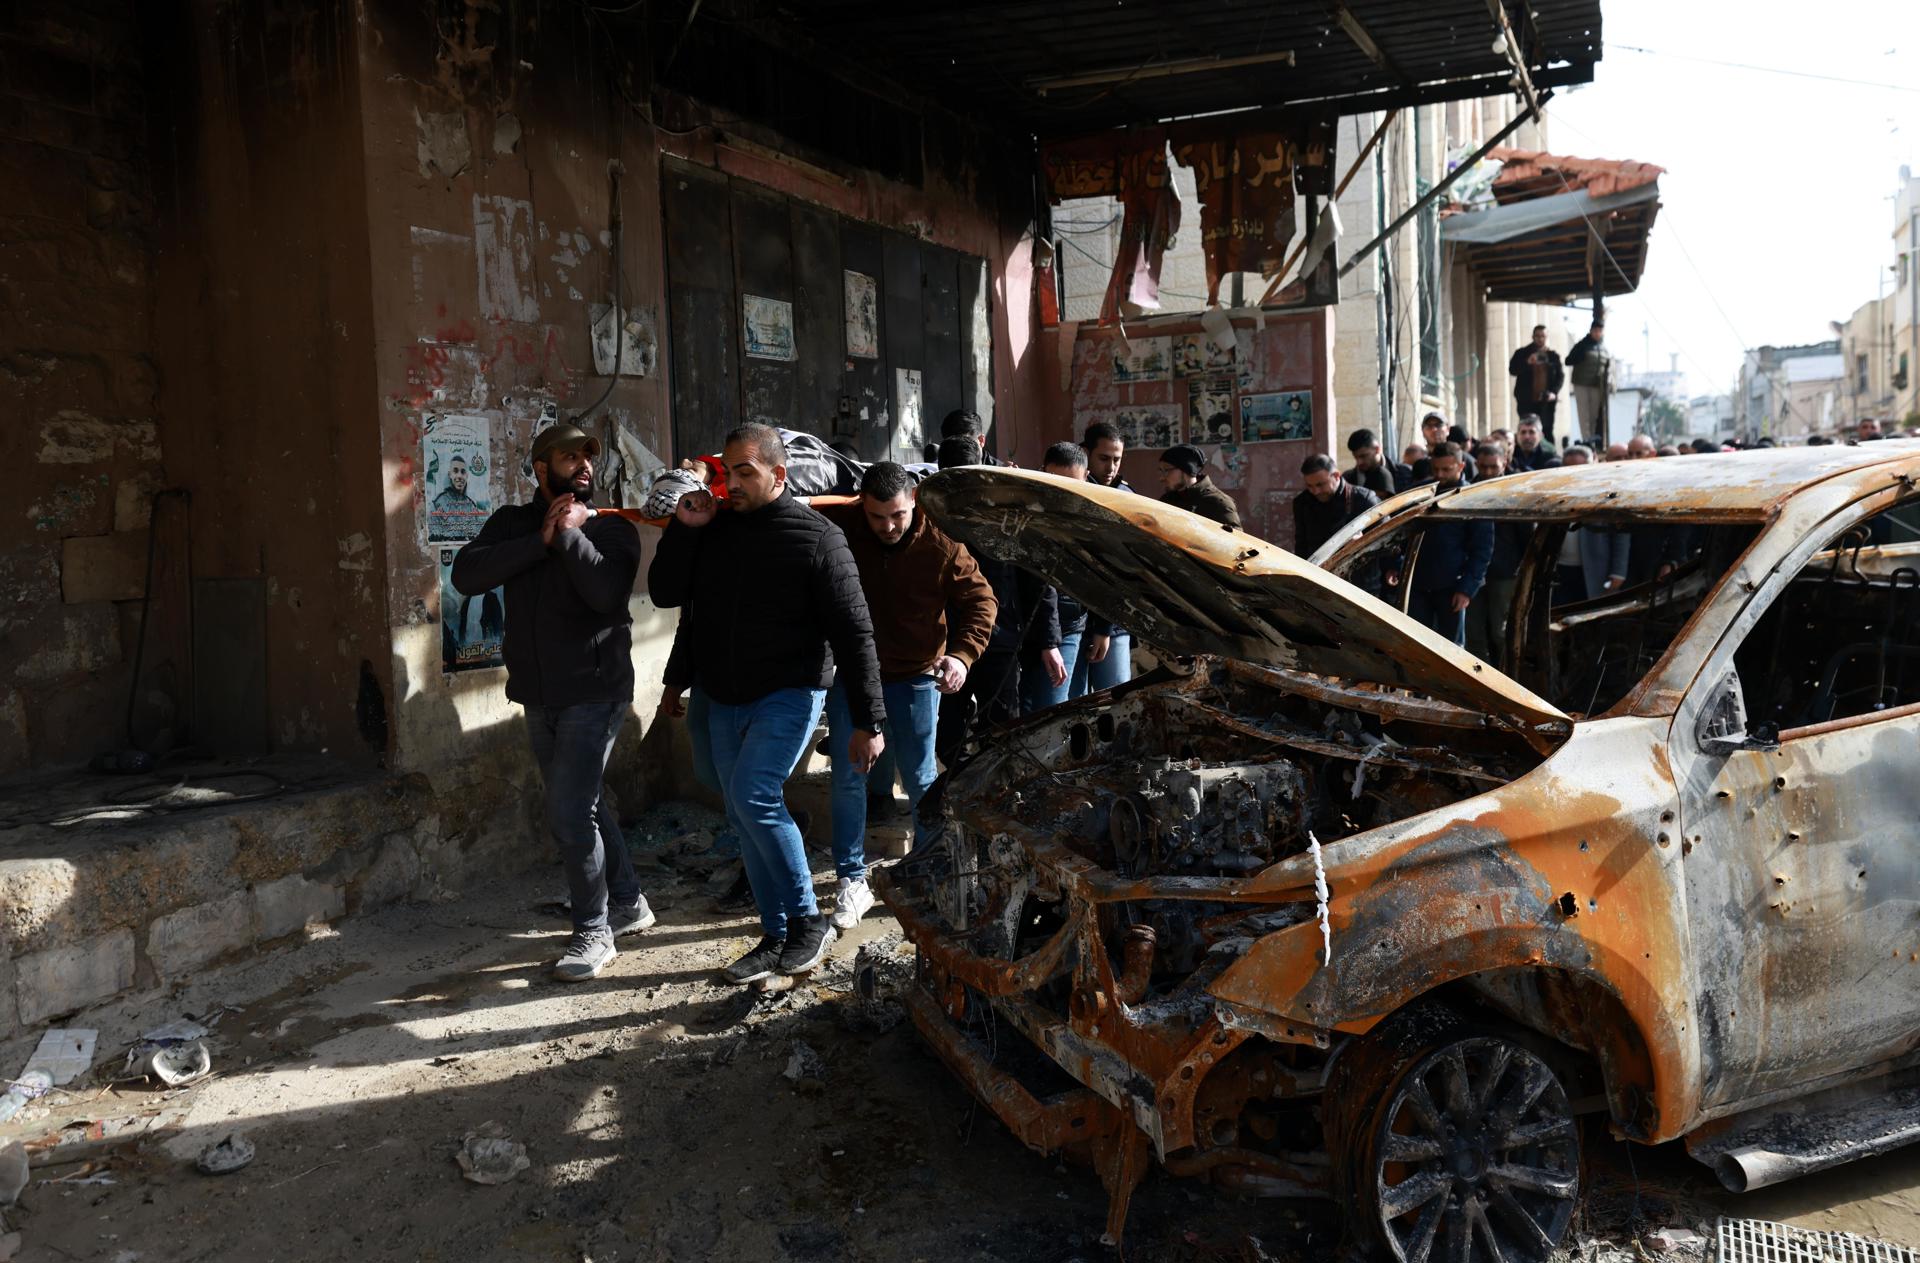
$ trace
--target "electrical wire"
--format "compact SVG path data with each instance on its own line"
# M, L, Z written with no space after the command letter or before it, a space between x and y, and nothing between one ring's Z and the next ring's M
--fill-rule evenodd
M1610 44L1608 49L1656 57L1662 57L1728 68L1814 80L1839 84L1907 93L1920 94L1920 87L1881 81L1873 81L1833 75L1669 52L1624 44Z
M1667 207L1663 223L1712 304L1742 349L1752 345L1740 332L1709 281L1679 236L1673 208ZM1564 118L1555 118L1555 124L1566 128L1598 147L1606 147L1599 140ZM1681 349L1690 361L1695 357Z

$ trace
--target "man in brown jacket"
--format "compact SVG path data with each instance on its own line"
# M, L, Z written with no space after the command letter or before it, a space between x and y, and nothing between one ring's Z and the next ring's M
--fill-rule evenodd
M915 809L936 775L935 740L940 694L957 692L990 640L998 610L994 592L967 549L916 512L913 481L905 467L884 461L866 469L856 504L821 508L821 512L844 531L872 617L886 709L884 739L910 804ZM826 704L833 758L832 838L839 883L833 923L850 930L874 901L867 883L864 841L867 819L868 774L840 755L853 723L846 695L836 680Z
M1206 456L1198 446L1183 444L1166 449L1161 458L1159 470L1165 491L1161 501L1189 511L1236 529L1241 526L1237 505L1227 494L1213 483L1204 471Z

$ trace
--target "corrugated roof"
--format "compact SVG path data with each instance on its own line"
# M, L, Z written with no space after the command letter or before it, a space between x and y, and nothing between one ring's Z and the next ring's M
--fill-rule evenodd
M773 11L790 31L840 58L872 67L875 78L941 102L960 113L985 114L1049 140L1111 128L1228 111L1322 103L1343 114L1414 103L1508 94L1513 67L1493 48L1498 26L1485 0L1338 0L1316 5L1264 0L924 0L911 4L865 0L790 0ZM1524 46L1531 79L1540 88L1590 82L1602 49L1600 0L1503 0ZM723 1L699 12L696 24L732 7ZM1100 80L1067 87L1048 82L1088 76ZM1204 68L1205 58L1229 63L1253 57L1267 60ZM1292 53L1292 64L1272 57Z
M1494 243L1468 244L1461 246L1491 301L1559 303L1591 293L1597 281L1608 296L1634 291L1644 273L1651 229L1660 207L1657 197L1620 206L1621 195L1656 185L1665 168L1639 161L1576 158L1518 149L1496 149L1488 156L1501 158L1504 165L1490 186L1497 203L1503 207L1581 193L1589 199L1615 199L1599 212L1585 211L1562 222ZM1450 221L1468 219L1470 212L1450 217Z
M1488 156L1504 163L1491 185L1497 201L1503 203L1573 191L1586 191L1596 198L1624 192L1655 182L1666 170L1654 164L1630 160L1590 159L1557 155L1536 151L1502 148L1491 151Z

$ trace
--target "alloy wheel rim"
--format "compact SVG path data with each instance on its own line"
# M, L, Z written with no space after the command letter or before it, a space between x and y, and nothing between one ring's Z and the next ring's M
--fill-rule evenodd
M1530 1263L1547 1259L1566 1232L1579 1192L1577 1131L1563 1087L1548 1066L1528 1051L1498 1037L1477 1037L1456 1042L1425 1056L1402 1078L1383 1116L1374 1149L1375 1204L1386 1243L1402 1263L1483 1260Z

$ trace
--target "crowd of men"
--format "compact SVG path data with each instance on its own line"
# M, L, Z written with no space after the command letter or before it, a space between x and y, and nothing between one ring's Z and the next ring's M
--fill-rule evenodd
M722 974L734 983L808 972L873 905L863 844L871 812L892 807L896 783L914 815L937 774L973 741L1018 718L1130 679L1132 635L1024 568L965 547L917 510L915 483L932 470L1001 463L987 451L987 425L974 412L952 412L925 463L861 462L852 451L757 423L735 428L721 450L661 476L643 512L666 522L646 583L656 606L681 610L660 713L687 720L696 776L721 796L761 925L761 940ZM524 706L530 746L547 788L547 827L566 870L574 932L553 973L566 982L595 978L616 955L615 939L655 923L600 783L634 694L628 603L643 555L635 525L592 506L598 440L564 423L536 435L531 452L535 499L497 510L453 562L452 586L469 597L504 590L506 695ZM1554 410L1566 371L1540 331L1513 359L1518 423L1473 439L1436 411L1422 418L1421 439L1393 460L1370 429L1349 436L1350 469L1319 453L1301 464L1305 487L1293 502L1294 551L1309 558L1384 499L1428 483L1445 490L1519 471L1682 454L1643 435L1603 450L1553 444ZM1444 518L1426 527L1411 575L1389 560L1359 580L1437 633L1497 664L1505 654L1507 614L1532 526ZM1687 542L1655 528L1570 531L1556 560L1555 585L1585 598L1668 573L1685 558ZM785 786L824 721L832 768L831 835L836 881L833 911L823 911ZM1159 454L1160 501L1239 528L1236 503L1209 479L1203 450L1182 443ZM1044 452L1045 473L1136 495L1120 474L1125 438L1104 421ZM1605 363L1599 325L1567 356L1580 392L1582 364ZM1878 423L1862 423L1857 439L1879 438Z

